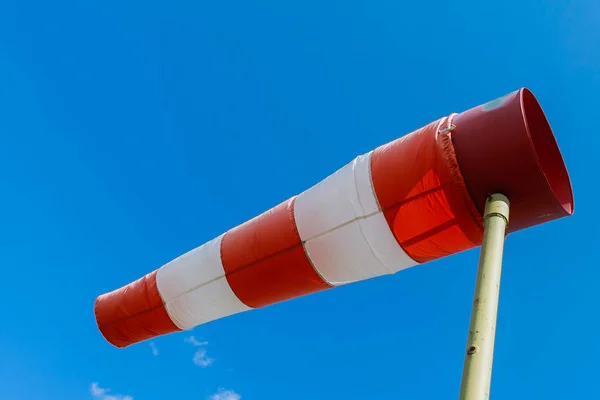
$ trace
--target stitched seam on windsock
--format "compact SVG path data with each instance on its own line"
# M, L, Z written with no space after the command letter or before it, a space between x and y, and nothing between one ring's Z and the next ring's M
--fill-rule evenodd
M378 206L382 213L384 213L389 209L393 208L397 205L409 203L418 199L412 199L410 198L398 201L391 205L386 208L385 210L381 208L379 201L377 197L377 192L374 186L372 172L371 175L371 183L373 186L373 192L377 201ZM417 132L427 128L431 124L436 123L435 132L435 139L437 140L438 135L443 124L448 121L448 117L443 117L435 121L433 121L429 124L422 127L414 132ZM398 239L396 240L402 251L417 265L423 264L416 260L405 247L405 241L401 243ZM387 224L389 228L393 235L395 236L392 230L392 227ZM441 189L446 185L442 185L439 189ZM372 166L370 163L370 169Z
M367 160L366 161L367 171L367 175L369 179L369 193L372 197L374 199L377 210L368 216L371 217L383 212L382 211L374 189L371 168L371 162L373 151L366 154ZM359 222L357 225L364 240L367 244L372 255L384 268L389 274L393 274L394 272L378 255L374 247L368 237L365 235L363 227ZM361 210L365 208L362 204L358 189L359 188L357 175L353 172L353 178L357 192L357 196L358 200L361 205ZM393 233L389 227L388 223L384 224L388 227L389 234L393 237ZM403 252L407 255L403 248L400 246Z
M436 140L442 148L444 161L448 167L451 174L451 184L458 186L463 193L461 197L464 205L469 212L470 216L477 224L477 236L483 236L483 217L477 209L469 193L457 159L452 141L452 133L456 127L453 123L458 113L453 113L445 118L446 128L441 129L442 123L436 133ZM478 242L473 238L465 231L471 241Z
M156 284L157 286L157 291L162 302L163 307L165 308L165 312L166 312L169 318L173 323L176 326L182 331L186 329L185 328L179 324L177 320L171 314L167 308L167 304L172 300L165 302L162 294L159 288L158 281L158 270L156 278L157 280ZM160 307L155 307L158 308Z

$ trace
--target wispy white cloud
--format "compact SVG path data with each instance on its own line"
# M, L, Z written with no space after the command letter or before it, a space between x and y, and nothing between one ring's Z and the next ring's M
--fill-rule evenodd
M133 400L133 396L118 394L108 394L112 390L108 388L101 388L97 382L93 382L90 387L90 392L95 399L102 400Z
M197 365L203 367L207 367L211 365L212 364L214 360L211 358L207 357L206 353L206 349L203 348L199 348L195 353L193 358L193 362Z
M239 400L241 399L241 395L232 390L225 390L221 388L218 392L214 394L209 397L209 400Z
M197 365L204 368L210 366L215 360L207 356L207 351L204 346L208 345L208 342L202 342L198 340L193 336L190 336L184 339L186 342L192 344L193 346L198 348L195 353L193 357L193 362Z
M206 345L209 343L207 342L201 342L194 337L193 335L186 338L185 339L186 342L190 343L194 346L198 347L201 346Z
M151 348L153 356L158 356L158 350L155 344L153 343L155 342L150 342L149 344Z
M107 389L101 388L99 387L97 382L93 382L91 385L90 391L93 396L96 397L102 397L106 393Z

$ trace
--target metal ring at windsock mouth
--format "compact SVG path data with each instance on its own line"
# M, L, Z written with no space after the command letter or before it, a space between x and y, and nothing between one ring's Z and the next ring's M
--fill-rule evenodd
M454 121L456 127L452 135L458 162L468 190L479 211L483 215L486 197L491 193L503 193L511 200L511 221L507 231L512 232L570 215L574 212L574 199L570 180L564 161L549 123L538 101L529 89L521 88L519 90L459 114Z

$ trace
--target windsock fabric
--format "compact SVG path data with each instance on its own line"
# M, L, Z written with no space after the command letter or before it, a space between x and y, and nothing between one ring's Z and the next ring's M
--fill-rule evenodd
M98 297L94 307L98 327L109 343L122 348L160 335L186 329L231 315L350 283L390 274L480 245L483 234L482 218L470 197L459 168L451 139L453 115L441 119L357 158L313 187L168 263L157 270L124 287Z

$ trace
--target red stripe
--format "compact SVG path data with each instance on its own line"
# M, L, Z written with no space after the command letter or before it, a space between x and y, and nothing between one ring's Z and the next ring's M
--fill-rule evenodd
M455 156L449 133L436 135L441 119L410 134L378 148L374 151L371 162L373 185L378 201L397 240L409 256L420 264L480 245L483 232L481 217L478 213L465 187Z
M181 330L170 320L157 287L156 280L157 269L143 277L121 288L98 297L94 306L94 311L99 329L108 342L117 347L124 347L157 336Z
M223 266L230 286L241 301L250 307L256 308L326 289L331 287L315 271L306 254L301 242L294 219L294 197L226 233L222 240L221 250Z

